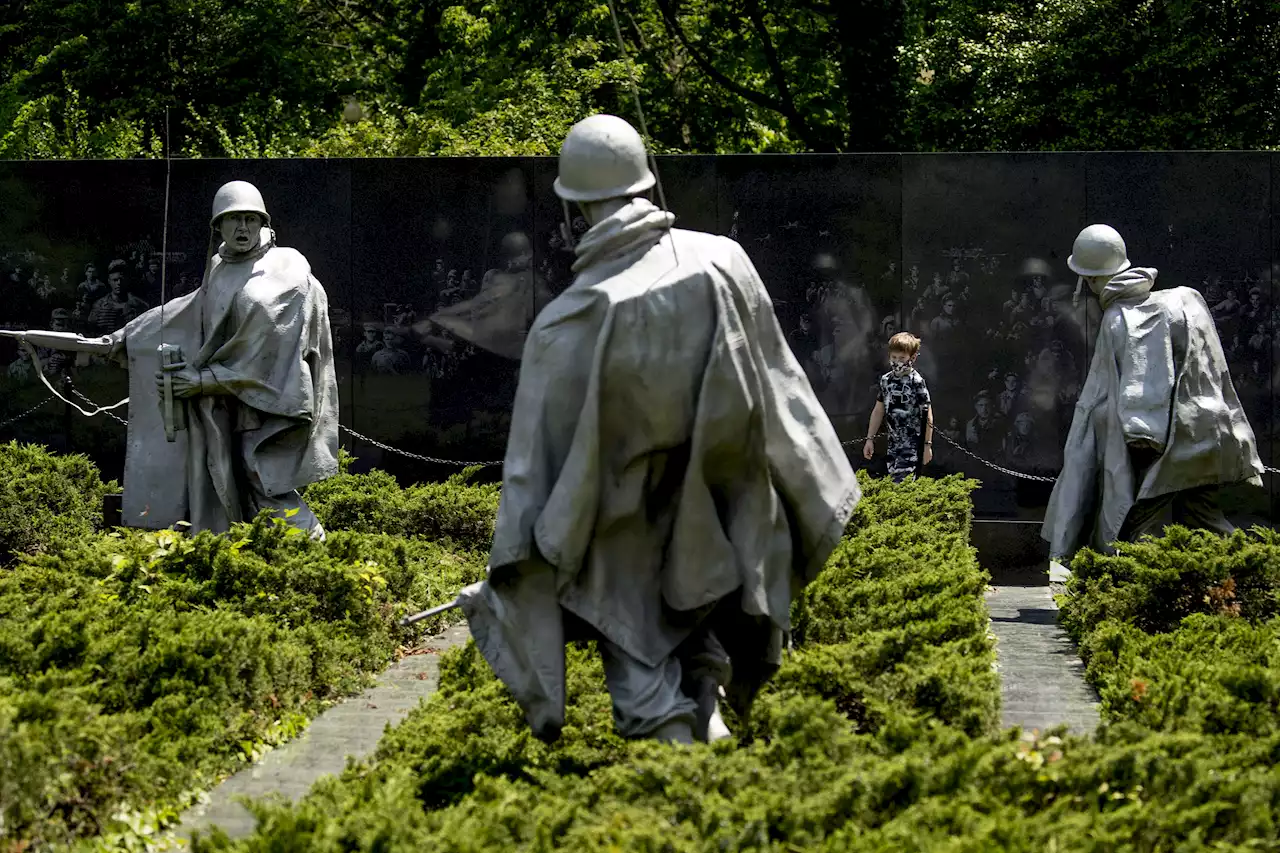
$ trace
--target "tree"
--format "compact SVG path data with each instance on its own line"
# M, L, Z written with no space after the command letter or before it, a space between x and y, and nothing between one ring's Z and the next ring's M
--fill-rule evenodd
M913 91L908 124L927 150L1263 149L1278 144L1277 119L1280 111L1280 9L1273 0L1043 0L1034 4L967 0L944 0L934 3L928 27L906 53L919 76Z
M161 0L157 2L126 2L122 0L19 0L0 11L0 123L5 128L38 103L54 125L69 133L77 109L89 127L105 129L117 121L116 133L143 139L163 137L165 108L171 109L174 153L200 154L217 147L220 135L298 133L341 102L333 54L344 49L322 35L328 20L326 11L314 3L265 0L231 3L220 0Z

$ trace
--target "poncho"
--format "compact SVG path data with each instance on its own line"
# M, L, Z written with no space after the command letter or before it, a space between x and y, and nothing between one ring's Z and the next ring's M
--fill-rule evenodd
M1208 306L1201 294L1187 286L1152 292L1157 270L1148 268L1132 268L1111 278L1100 296L1103 312L1095 353L1077 403L1064 451L1063 469L1051 494L1041 535L1050 543L1050 555L1063 561L1085 546L1106 552L1118 536L1130 508L1136 501L1201 486L1248 481L1260 486L1263 469L1252 430L1238 398ZM1127 446L1145 446L1161 454L1138 483Z
M115 359L128 361L130 393L130 419L124 480L123 517L127 525L157 529L185 520L195 529L227 530L231 523L245 519L245 490L252 487L269 496L281 495L338 473L338 398L326 293L302 253L275 245L273 231L264 227L259 247L242 260L220 248L200 289L144 313L110 336ZM188 427L167 443L154 376L159 366L157 351L161 342L180 345L189 367L209 369L230 394L194 397L180 403L187 408Z
M462 604L478 647L524 708L536 733L554 736L563 721L565 614L569 613L647 665L657 666L722 599L735 602L746 627L721 640L733 661L734 682L748 696L777 662L793 594L818 573L841 536L861 493L838 437L783 336L768 296L745 251L729 238L670 228L673 216L638 198L588 231L577 248L576 280L537 317L525 343L511 425L488 580L464 590Z

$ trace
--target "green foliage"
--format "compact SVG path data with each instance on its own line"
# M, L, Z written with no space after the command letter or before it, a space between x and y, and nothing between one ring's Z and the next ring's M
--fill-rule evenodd
M402 489L393 477L380 469L364 474L343 473L310 486L305 490L305 499L326 528L452 541L465 548L487 550L492 541L500 488L498 484L468 484L469 469L443 483L420 483Z
M963 537L969 522L962 498L973 484L959 479L897 487L873 479L838 556L804 596L806 637L758 701L740 742L683 748L618 740L612 733L599 663L590 647L569 650L568 725L560 742L548 747L527 734L518 712L473 646L451 652L442 663L441 691L384 739L374 758L320 784L297 806L256 804L260 831L237 844L219 835L196 840L196 851L484 850L538 849L672 851L849 850L1164 851L1216 848L1269 849L1280 804L1280 733L1269 730L1244 735L1156 732L1130 722L1104 728L1097 740L992 734L995 681L977 679L975 694L946 682L973 679L994 662L982 623L961 619L959 603L982 616L981 588L971 588L972 555L951 545L931 548L917 527L933 525L936 537ZM942 599L936 610L900 606L887 584L914 579ZM913 669L934 668L927 678L893 665L902 644L920 654L950 624L957 638L934 643L933 657L912 659ZM957 573L932 575L942 559L958 559Z
M915 480L906 488L859 472L864 497L823 573L807 588L793 609L793 640L799 648L779 672L775 685L830 699L864 731L878 732L891 721L901 725L904 714L929 716L977 736L996 725L998 688L986 633L987 613L980 600L990 578L977 564L975 550L967 543L972 510L970 496L977 483L960 476Z
M170 109L171 150L180 156L283 157L554 155L573 122L600 110L633 118L632 79L638 84L656 151L702 153L833 151L1064 150L1269 148L1278 145L1280 18L1270 0L1209 4L1183 0L1136 4L1115 0L976 0L746 1L735 5L692 0L615 0L623 43L620 50L607 3L542 0L361 0L293 3L277 0L232 4L211 0L122 4L101 0L15 0L0 6L0 157L154 157L163 154L165 108Z
M1279 143L1280 87L1275 86L1275 70L1280 64L1280 19L1271 0L1242 0L1218 5L1186 0L1138 4L1114 0L1049 0L1032 4L967 0L935 0L923 20L919 39L906 46L904 58L917 76L908 113L913 135L926 150L1032 150L1229 149L1274 147Z
M1131 625L1110 621L1102 623L1084 642L1081 653L1089 660L1087 674L1098 688L1107 718L1132 720L1155 730L1269 736L1280 732L1280 618L1256 626L1239 618L1199 614L1188 617L1171 633L1151 635Z
M83 455L57 455L38 445L22 445L12 441L0 445L0 566L6 565L16 554L34 554L56 548L61 541L72 541L102 527L104 495L120 491L114 481L103 483L96 467Z
M805 605L806 637L757 701L749 722L740 726L740 743L676 748L622 740L615 735L601 665L591 643L568 650L567 726L551 746L531 737L521 713L472 644L449 653L441 664L441 690L385 737L372 759L351 767L341 779L322 781L299 807L258 806L263 825L258 835L237 845L218 835L197 841L196 850L485 849L746 849L776 838L798 846L820 840L854 816L863 817L913 794L920 777L934 775L935 749L945 756L950 777L972 759L968 737L994 728L997 692L982 596L985 578L963 540L967 532L972 482L957 477L893 486L864 478L865 498L831 567L813 584ZM959 571L935 576L931 562L939 556L922 530L950 539L943 551L958 560ZM933 583L943 604L905 609L900 603ZM864 555L876 567L860 575L849 564L853 554ZM1004 742L1005 763L1014 763L1013 746ZM940 511L918 520L922 505Z
M224 536L126 530L69 541L56 553L26 559L0 577L0 814L9 836L40 846L113 830L131 810L177 800L296 732L322 703L354 691L425 627L399 628L395 621L405 613L443 602L483 574L483 558L426 541L334 530L322 544L266 514Z
M273 1L235 4L212 0L176 0L164 3L118 3L111 0L23 0L0 7L0 127L13 129L0 139L0 157L158 156L164 139L165 108L169 108L174 154L252 154L276 138L310 134L313 121L339 107L345 48L323 33L334 14L315 5Z
M1275 531L1261 528L1237 532L1225 539L1212 533L1172 527L1164 538L1120 545L1114 557L1083 550L1072 562L1073 576L1062 599L1062 622L1080 643L1089 678L1097 686L1109 720L1133 720L1156 730L1270 736L1280 732L1280 539Z
M1108 620L1128 623L1151 634L1174 630L1185 617L1194 613L1234 615L1255 621L1280 613L1280 533L1259 527L1224 538L1207 531L1192 531L1175 525L1164 538L1119 544L1116 556L1107 556L1085 549L1071 562L1073 575L1063 610L1063 623L1073 634L1082 635Z

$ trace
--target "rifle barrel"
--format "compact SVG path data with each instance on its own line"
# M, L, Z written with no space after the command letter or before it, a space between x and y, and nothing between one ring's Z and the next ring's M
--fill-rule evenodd
M412 615L403 618L400 622L400 626L407 626L419 621L460 606L460 601L456 599L448 603L436 606Z

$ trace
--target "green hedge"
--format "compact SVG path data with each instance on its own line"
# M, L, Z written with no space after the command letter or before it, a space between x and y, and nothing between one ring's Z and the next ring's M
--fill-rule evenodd
M1131 720L1157 730L1267 736L1280 733L1280 534L1263 528L1237 532L1228 538L1174 526L1165 537L1120 545L1114 557L1084 550L1072 563L1073 575L1061 600L1063 623L1079 643L1088 678L1097 686L1108 720Z
M391 474L378 470L359 475L344 473L310 486L304 492L305 499L327 529L335 529L452 541L465 548L488 550L491 544L500 491L498 484L469 484L469 479L476 469L467 469L443 483L423 483L401 488ZM352 458L344 454L344 469Z
M958 477L899 486L863 477L865 497L829 567L796 604L796 647L760 699L738 743L678 748L622 740L615 735L602 670L591 643L569 648L567 725L559 742L549 746L530 736L516 707L472 645L448 654L442 664L441 689L383 739L374 755L337 779L322 781L299 806L256 805L263 823L257 836L235 845L219 834L197 840L196 850L274 850L747 849L766 839L770 850L821 840L851 817L850 808L874 809L912 789L911 774L928 773L940 745L959 749L995 727L998 692L982 594L986 580L967 544L971 482ZM853 785L867 773L881 774L878 783ZM921 505L939 510L922 516Z
M265 515L224 535L120 530L104 534L54 535L57 544L0 572L0 837L37 849L126 831L132 816L148 812L153 820L171 820L193 792L205 788L267 747L291 737L327 702L357 690L422 632L442 628L445 616L403 630L395 622L407 612L443 602L483 574L484 556L421 539L331 530L325 543L312 542L300 532ZM42 472L49 464L36 452L34 468Z
M998 722L998 680L991 667L995 659L987 635L987 611L981 599L990 577L979 566L968 540L971 521L970 493L978 483L958 477L914 480L906 487L863 475L864 497L826 568L796 603L793 613L795 651L775 678L776 687L831 699L864 730L876 731L889 720L936 719L975 735L991 730Z
M734 741L683 748L624 741L615 736L601 668L591 643L569 648L568 725L554 746L531 738L516 707L472 645L445 655L439 692L384 737L372 758L318 784L299 805L256 804L262 822L256 835L236 844L218 834L196 840L196 851L769 850L1105 850L1276 849L1280 800L1280 734L1275 725L1277 541L1269 530L1238 533L1228 541L1175 529L1166 539L1122 547L1115 558L1083 552L1063 603L1063 621L1080 641L1108 720L1095 740L997 732L998 690L982 595L987 580L967 543L973 482L956 477L899 485L861 476L866 496L826 569L794 605L794 647ZM184 796L296 731L324 700L356 687L412 636L394 625L403 612L443 601L482 572L497 496L495 487L449 484L403 489L378 474L338 478L307 490L331 533L322 545L261 519L224 537L139 533L61 535L47 526L15 567L0 575L0 837L35 850L80 838L106 850L135 810L175 812ZM404 536L426 532L479 550Z
M55 546L58 541L76 539L102 527L104 495L119 492L116 482L103 482L95 465L84 455L57 455L38 445L24 445L11 441L0 445L0 568L12 561L16 555L38 553Z
M867 498L827 569L796 604L797 646L760 700L740 741L682 748L622 741L614 736L599 664L590 647L570 649L568 722L562 741L550 747L529 736L516 709L472 646L450 653L443 663L441 691L384 738L373 758L323 782L296 807L258 803L259 831L237 844L219 835L196 840L195 851L484 851L488 850L661 851L1067 851L1274 848L1280 799L1280 736L1211 736L1183 731L1157 732L1128 721L1105 727L1098 740L995 733L996 686L981 594L984 577L965 542L971 481L909 482L905 487L864 479Z

